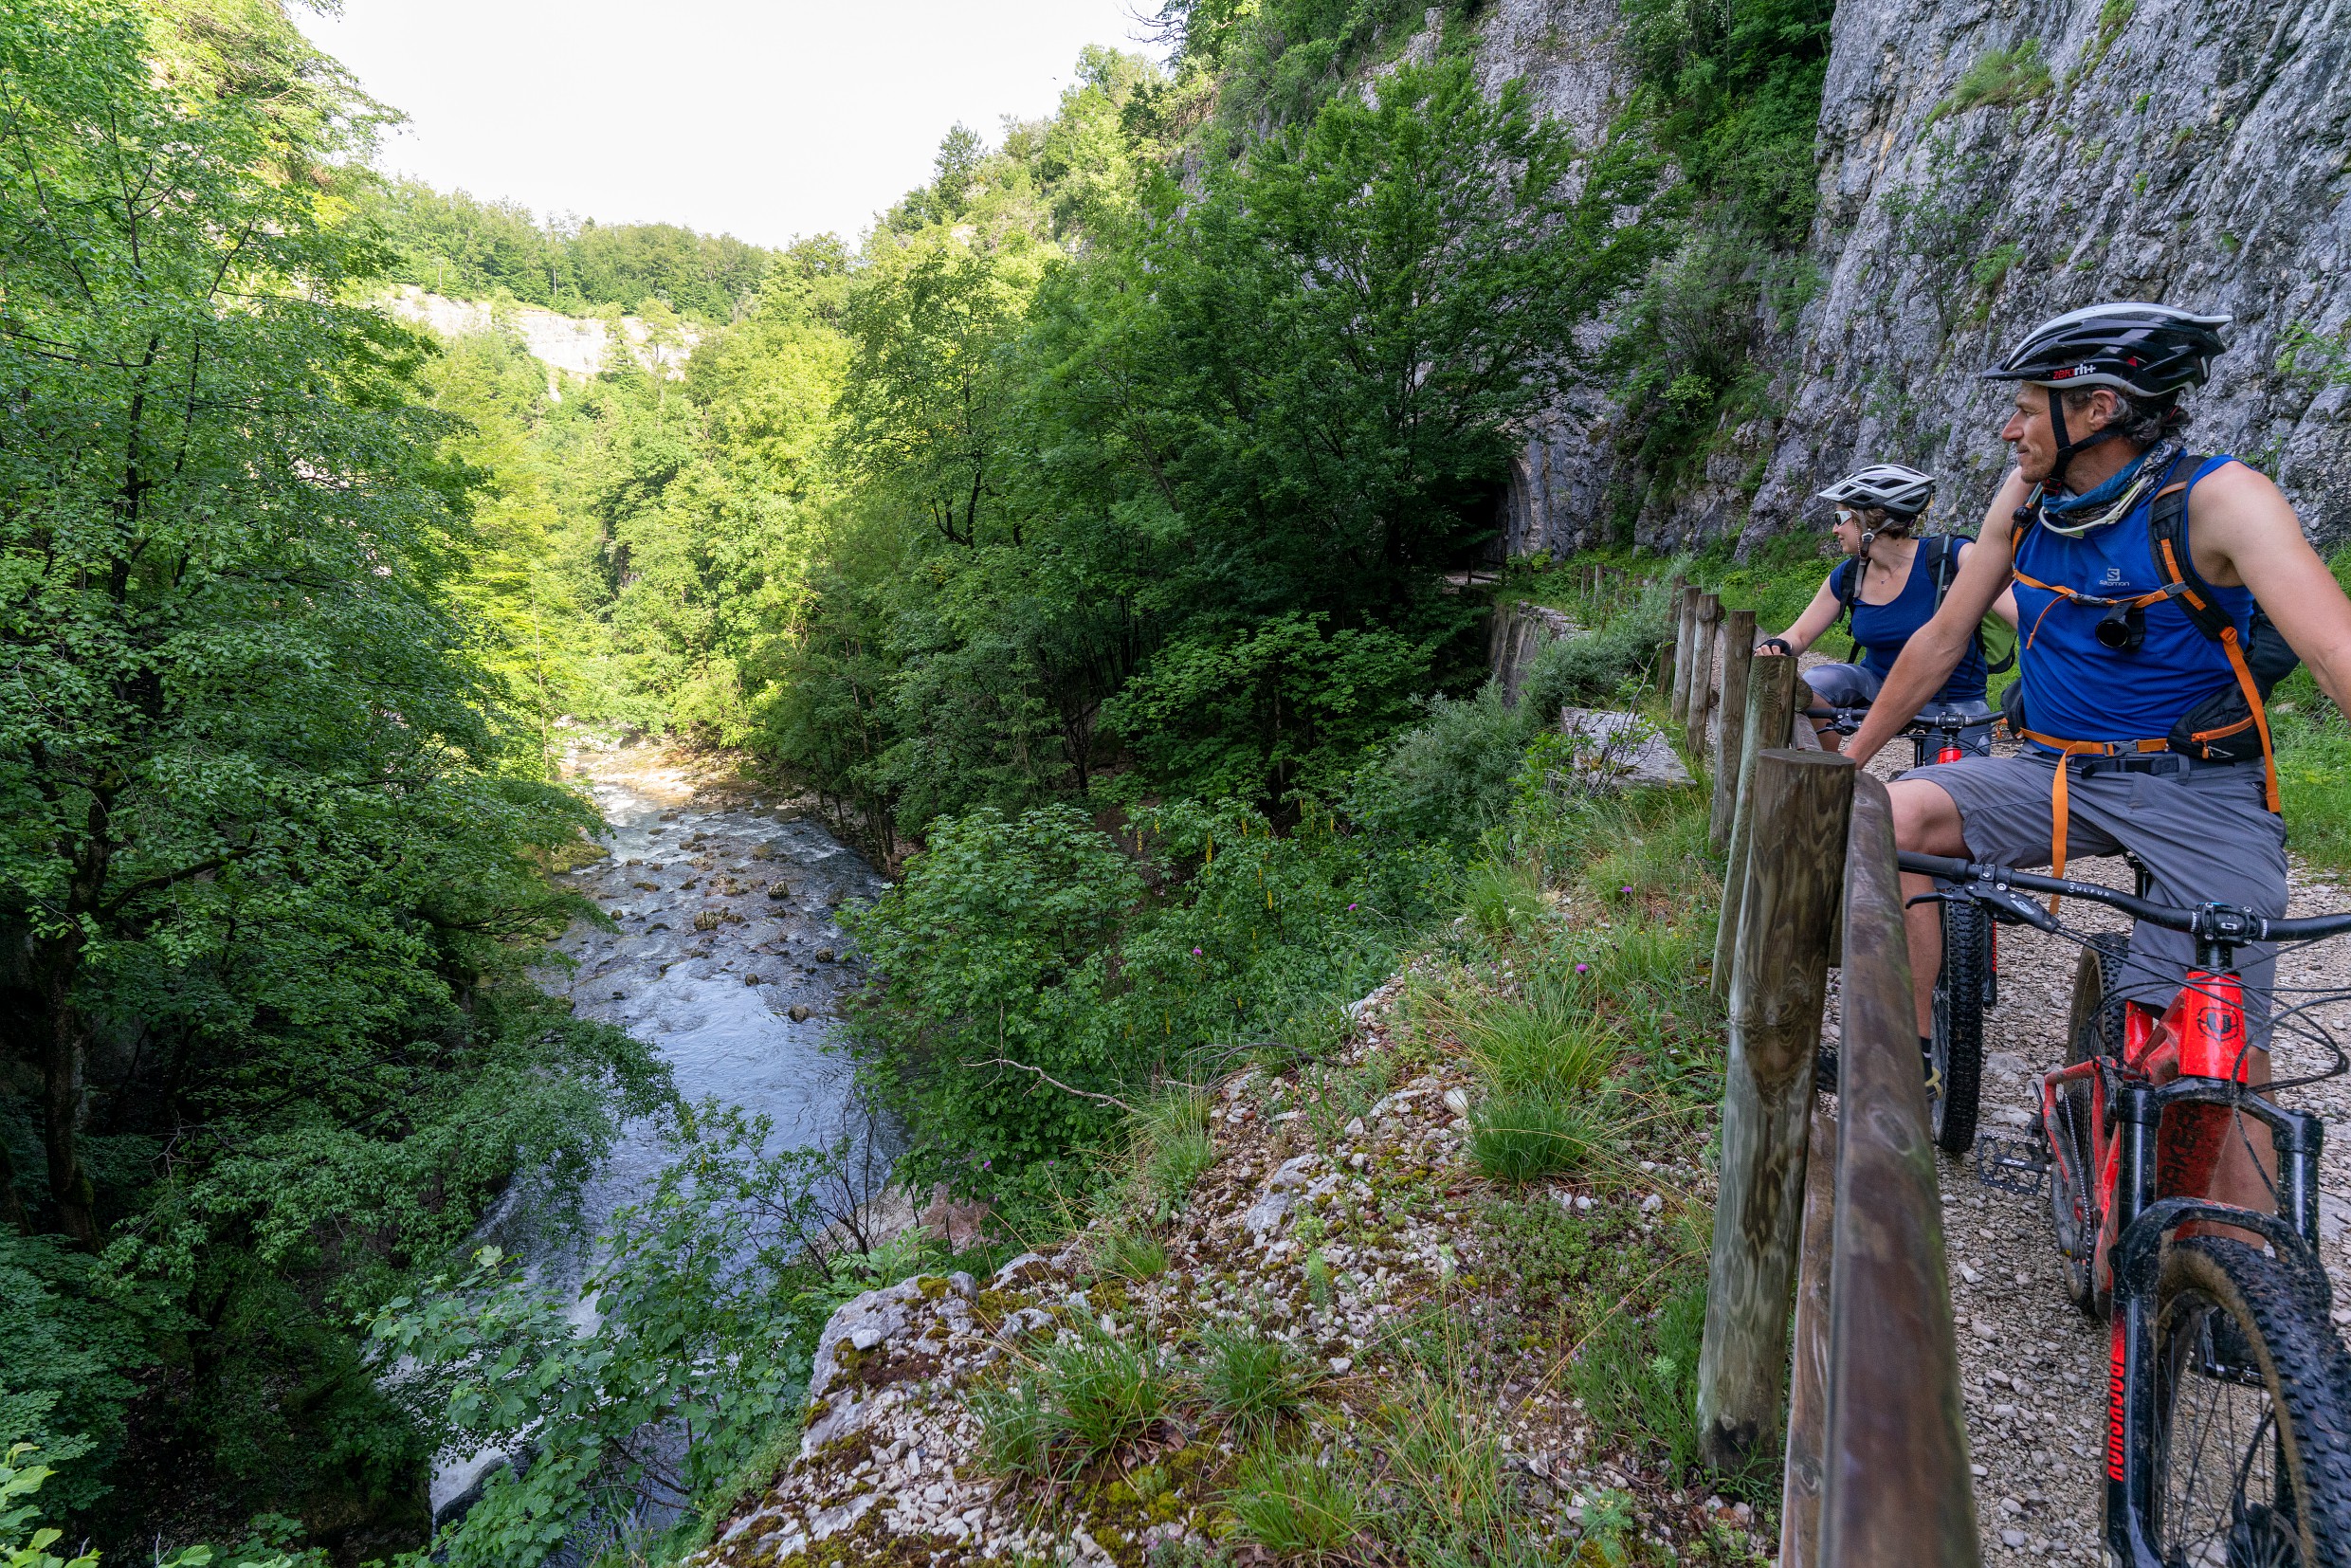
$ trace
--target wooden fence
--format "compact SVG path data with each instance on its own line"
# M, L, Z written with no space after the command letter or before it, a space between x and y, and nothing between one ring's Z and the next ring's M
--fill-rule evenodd
M1752 657L1754 613L1723 610L1716 596L1676 587L1677 637L1660 654L1670 663L1671 709L1693 761L1712 768L1714 840L1729 853L1713 981L1727 1006L1728 1044L1720 1176L1698 1401L1706 1462L1727 1473L1768 1460L1775 1439L1785 1436L1780 1568L1860 1568L1896 1562L1943 1568L1980 1562L1933 1149L1921 1068L1887 790L1841 756L1788 744L1812 733L1798 720L1796 660ZM1839 1094L1834 1117L1813 1091L1830 968L1840 968Z

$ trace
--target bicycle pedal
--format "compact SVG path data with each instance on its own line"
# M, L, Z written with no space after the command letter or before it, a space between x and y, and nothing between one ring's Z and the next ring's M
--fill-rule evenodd
M1986 1134L1977 1136L1976 1150L1978 1181L1983 1186L2029 1196L2039 1194L2051 1164L2046 1146L2036 1140L2002 1138Z

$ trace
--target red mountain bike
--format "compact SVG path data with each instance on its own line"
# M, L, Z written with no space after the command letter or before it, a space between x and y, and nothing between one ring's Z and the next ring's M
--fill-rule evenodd
M2235 951L2252 942L2313 939L2351 932L2351 915L2276 920L2224 903L2178 908L2104 887L1959 860L1904 853L1900 865L1946 884L1929 897L2082 941L2068 1062L2043 1078L2041 1141L1987 1148L1983 1175L1992 1184L2033 1192L2045 1175L2069 1293L2085 1310L2111 1322L2105 1532L2108 1562L2137 1568L2196 1564L2351 1568L2351 1360L2330 1326L2331 1290L2316 1249L2322 1121L2280 1106L2250 1085L2250 1035ZM2197 957L2176 998L2161 1012L2121 994L2130 958L2121 939L2069 932L2032 893L2092 901L2194 938ZM2276 1212L2248 1209L2209 1195L2224 1160L2241 1141L2246 1166L2260 1169ZM2275 1176L2247 1129L2247 1118L2269 1129ZM2178 1235L2183 1227L2252 1233L2267 1249L2218 1234ZM2342 1072L2342 1052L2326 1074L2269 1086L2272 1092Z

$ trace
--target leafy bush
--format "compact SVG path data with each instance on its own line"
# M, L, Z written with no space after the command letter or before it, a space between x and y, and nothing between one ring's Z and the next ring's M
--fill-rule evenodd
M865 1087L905 1115L916 1135L915 1166L1022 1164L1097 1140L1114 1122L1115 1109L1084 1094L1117 1094L1126 1068L1101 1025L1107 994L1106 949L1144 890L1138 869L1084 814L1069 807L1047 807L1009 819L992 808L935 822L926 852L909 862L905 876L870 907L848 917L877 977L852 1019L865 1058Z
M1490 682L1469 699L1431 698L1424 720L1395 738L1377 760L1362 769L1351 783L1348 801L1352 812L1366 825L1384 831L1466 849L1509 811L1511 779L1536 706L1523 702L1515 708L1505 705L1500 686Z
M851 1020L864 1082L910 1122L909 1177L1002 1195L1021 1169L1105 1140L1121 1113L1098 1095L1135 1103L1152 1094L1155 1080L1198 1077L1339 994L1360 994L1384 975L1398 940L1430 914L1448 873L1442 857L1410 844L1371 847L1313 803L1286 835L1256 811L1176 800L1137 815L1132 856L1070 808L1040 808L1011 821L990 811L943 821L898 886L852 919L878 975ZM1166 1126L1148 1163L1152 1211L1171 1210L1211 1157L1194 1109L1194 1131Z

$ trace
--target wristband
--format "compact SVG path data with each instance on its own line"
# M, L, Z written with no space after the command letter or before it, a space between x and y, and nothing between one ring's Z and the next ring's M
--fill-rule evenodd
M1764 640L1757 646L1759 650L1775 647L1781 656L1794 656L1794 650L1784 639L1777 635Z

